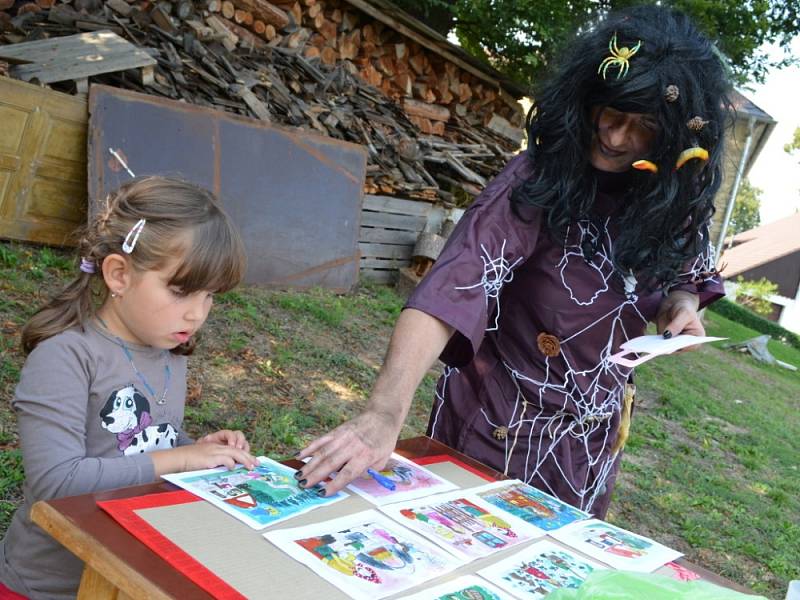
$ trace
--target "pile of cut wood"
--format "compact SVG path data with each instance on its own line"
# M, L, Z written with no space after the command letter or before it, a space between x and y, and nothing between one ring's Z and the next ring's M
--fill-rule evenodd
M95 81L259 118L274 124L301 127L324 135L365 145L370 153L365 192L458 203L481 192L488 179L497 174L519 145L511 139L519 118L506 94L479 84L447 62L439 66L413 42L407 42L395 31L336 0L275 0L232 0L182 1L120 0L20 1L0 0L0 43L11 44L60 37L88 31L111 30L148 53L157 61L152 81L128 70L91 78ZM10 64L0 63L0 72L15 76L18 61L9 59ZM70 90L70 82L53 86Z

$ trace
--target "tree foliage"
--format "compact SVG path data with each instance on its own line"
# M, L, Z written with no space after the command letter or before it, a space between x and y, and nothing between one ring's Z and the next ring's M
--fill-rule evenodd
M797 127L794 132L792 142L788 143L784 145L784 151L790 154L794 154L795 151L800 150L800 127Z
M759 215L761 196L763 190L750 184L749 180L744 179L737 195L734 206L729 227L730 234L733 235L757 227L760 223L760 213Z
M530 84L538 79L565 40L581 25L591 20L602 18L610 10L643 3L630 0L500 0L394 0L397 4L443 34L454 32L464 49L522 84ZM800 31L800 4L795 0L755 0L751 2L736 0L663 0L662 4L672 6L689 14L701 30L714 40L723 54L729 58L733 78L740 83L750 80L762 81L769 67L789 65L793 60L788 53L790 39ZM766 42L779 44L785 51L784 58L772 63L761 47Z
M737 286L735 294L736 303L749 308L758 314L764 316L770 315L773 310L773 306L769 298L778 293L778 285L765 278L762 278L756 281L746 281L741 275L737 277Z

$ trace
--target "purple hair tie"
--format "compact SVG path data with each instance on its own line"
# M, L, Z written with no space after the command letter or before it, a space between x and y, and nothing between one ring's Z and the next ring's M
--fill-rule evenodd
M94 261L85 258L81 258L81 262L79 268L82 272L90 274L94 274L96 270L96 266Z

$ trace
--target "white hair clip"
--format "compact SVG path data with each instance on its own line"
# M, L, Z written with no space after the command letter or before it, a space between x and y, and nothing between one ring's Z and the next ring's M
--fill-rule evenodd
M131 254L133 251L146 222L146 219L140 219L131 229L128 233L122 245L122 250L127 254Z

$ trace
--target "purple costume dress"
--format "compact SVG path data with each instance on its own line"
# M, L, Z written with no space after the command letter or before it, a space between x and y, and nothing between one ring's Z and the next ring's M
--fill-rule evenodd
M601 518L605 516L622 453L614 447L619 431L625 388L632 371L608 360L625 340L644 334L647 322L654 319L664 293L643 293L635 288L635 278L622 284L612 265L614 194L598 193L594 218L572 223L563 242L557 244L542 226L542 210L532 207L525 209L526 223L512 213L509 192L530 174L530 160L524 154L513 159L466 211L432 269L408 300L406 307L418 309L452 326L456 330L440 357L446 366L438 385L428 428L428 435L496 469L527 482ZM724 295L720 277L703 278L714 266L710 250L686 268L678 288L700 294L701 307ZM588 261L584 255L587 242L593 250Z

